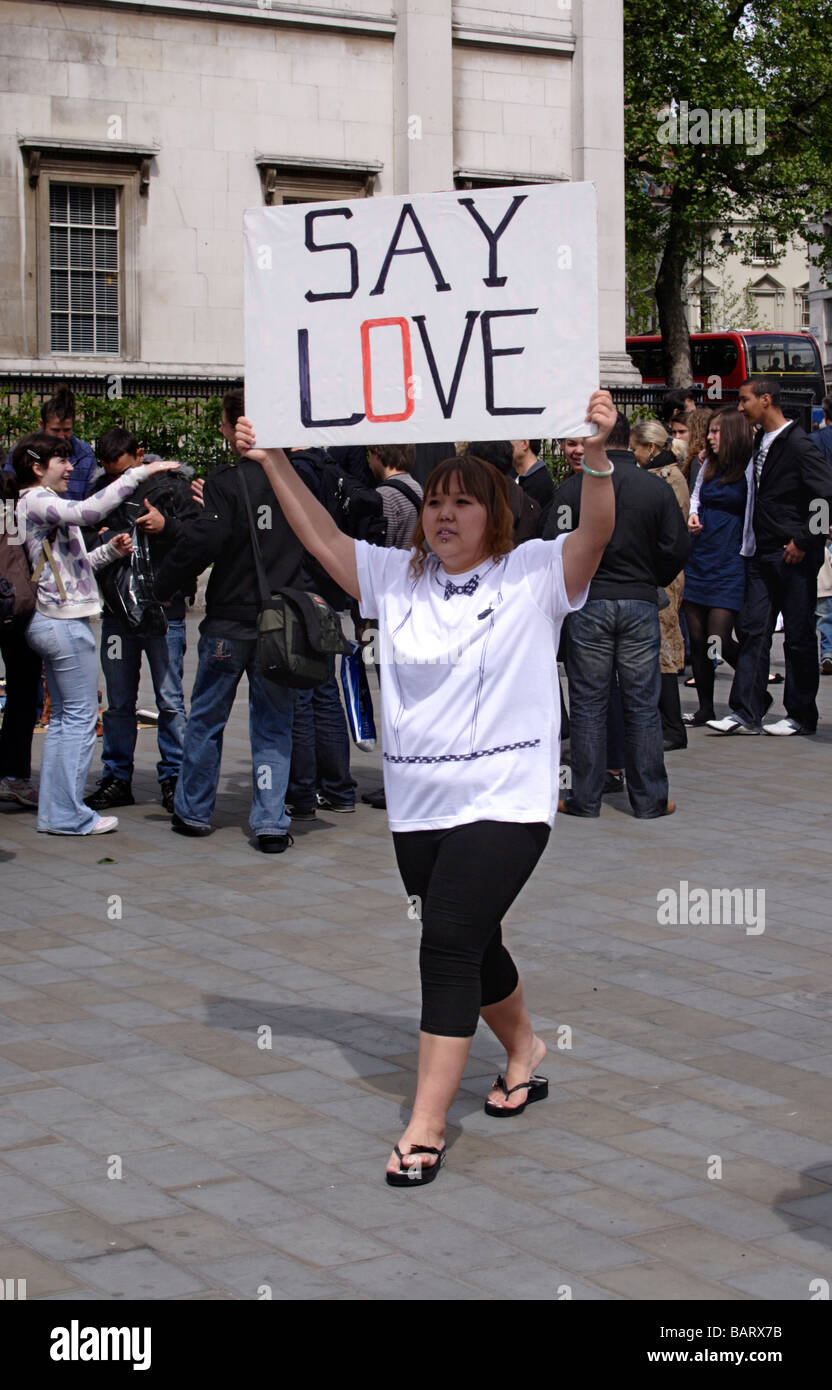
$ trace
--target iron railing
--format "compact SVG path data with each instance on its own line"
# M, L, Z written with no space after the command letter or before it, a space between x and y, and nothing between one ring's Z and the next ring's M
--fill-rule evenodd
M630 417L637 408L646 408L659 415L662 402L668 388L661 386L640 385L631 387L612 386L610 390L616 406ZM796 419L807 433L812 430L812 407L816 404L812 389L791 390L783 390L780 394L780 404L784 414L789 419ZM700 405L710 409L737 402L739 392L735 388L723 390L718 398L711 398L704 387L698 384L693 387L692 394Z

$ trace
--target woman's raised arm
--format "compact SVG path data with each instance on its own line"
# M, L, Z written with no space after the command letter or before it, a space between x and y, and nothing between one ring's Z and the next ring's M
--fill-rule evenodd
M33 491L22 494L26 517L39 524L53 526L69 525L92 526L101 521L136 489L140 483L157 473L178 469L179 464L175 462L154 462L126 470L105 487L83 500L70 500L50 492L44 493Z
M564 581L570 601L580 594L593 577L614 529L615 521L615 499L611 481L612 465L606 455L604 447L616 421L616 408L608 391L598 390L591 396L586 418L598 427L596 435L585 439L583 466L603 476L597 476L585 471L582 479L579 526L565 538L563 550Z
M259 462L271 485L284 516L305 549L315 557L339 586L356 599L360 597L356 564L354 540L339 529L330 515L300 478L282 449L257 450L253 426L245 416L237 420L235 444L240 453Z

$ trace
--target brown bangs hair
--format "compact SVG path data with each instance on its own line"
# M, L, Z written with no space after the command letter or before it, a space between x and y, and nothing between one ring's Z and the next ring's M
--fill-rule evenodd
M425 540L422 518L425 505L438 493L449 494L458 478L458 490L474 498L484 506L487 512L485 542L492 557L496 559L509 553L513 548L514 517L508 501L508 485L504 476L493 466L468 452L441 462L433 469L425 484L422 506L414 529L411 544L416 550L410 561L412 574L417 578L423 573L426 554L423 548Z
M745 416L733 407L725 407L712 415L710 424L718 422L720 427L720 443L718 456L714 454L709 441L705 444L706 459L704 481L708 481L714 477L723 485L738 481L744 474L752 452L752 430Z
M713 411L709 408L699 406L688 413L688 422L689 436L686 457L680 468L688 482L692 461L697 458L706 445L707 439L707 432Z
M32 465L38 464L45 469L53 457L70 458L73 446L68 442L42 431L25 436L18 442L11 454L11 463L15 473L17 488L20 489L37 484L40 480Z

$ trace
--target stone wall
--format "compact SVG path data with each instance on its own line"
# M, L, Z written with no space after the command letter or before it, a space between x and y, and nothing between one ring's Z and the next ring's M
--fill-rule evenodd
M582 0L573 10L556 0L495 0L453 7L450 0L394 0L395 15L380 4L331 5L332 21L316 3L317 16L296 9L291 23L278 6L218 5L209 12L186 3L162 13L101 4L62 4L4 3L0 33L0 288L5 306L0 329L0 364L5 369L101 370L104 365L167 373L236 374L243 364L241 222L243 210L264 200L255 154L381 165L373 195L453 187L454 168L514 172L540 177L596 177L583 154L573 30L602 0ZM135 249L130 267L135 333L124 360L43 355L43 322L38 333L38 292L44 300L43 247L38 291L37 223L44 215L17 142L20 136L156 147L147 194L133 199ZM605 217L601 344L609 356L623 350L623 230ZM607 117L604 157L614 167L622 165L621 122ZM620 0L602 2L617 13Z

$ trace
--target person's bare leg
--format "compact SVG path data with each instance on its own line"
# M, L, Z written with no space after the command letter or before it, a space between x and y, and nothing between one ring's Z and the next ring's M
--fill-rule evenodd
M399 1144L402 1154L407 1155L410 1145L425 1145L438 1148L443 1146L447 1113L459 1088L472 1041L471 1037L450 1037L420 1032L417 1090L412 1115ZM413 1166L432 1166L439 1160L431 1155L416 1155L413 1160ZM387 1171L395 1173L400 1172L400 1162L394 1151L388 1160Z
M535 1035L523 998L522 986L519 980L514 992L499 1003L482 1008L479 1014L506 1049L507 1061L503 1075L507 1090L529 1080L541 1063L547 1052L546 1044ZM521 1089L508 1099L500 1089L494 1087L487 1098L490 1103L507 1108L513 1108L526 1102L529 1092Z

